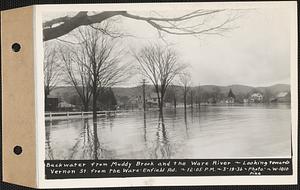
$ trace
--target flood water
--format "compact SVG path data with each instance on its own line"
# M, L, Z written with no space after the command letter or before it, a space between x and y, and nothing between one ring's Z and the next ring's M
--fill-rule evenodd
M206 158L220 158L271 157L289 157L291 154L291 111L289 105L253 105L249 106L203 106L194 109L188 108L185 116L183 108L175 110L171 108L164 110L163 117L160 117L158 111L149 111L145 114L141 111L130 112L118 115L114 117L100 118L95 122L91 119L78 119L66 121L54 121L46 123L46 159L153 159L174 158L178 159L191 158L199 159Z

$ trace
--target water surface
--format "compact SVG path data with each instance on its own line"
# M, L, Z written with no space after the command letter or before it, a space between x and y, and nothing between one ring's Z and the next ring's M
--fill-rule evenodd
M130 112L121 114L114 117L100 118L95 122L91 119L77 119L66 121L58 121L46 122L46 159L151 159L174 158L178 159L191 158L220 158L271 157L289 157L291 153L291 113L290 106L286 105L254 105L250 106L203 106L194 109L188 108L185 115L183 109L165 109L162 118L157 111L149 111L145 114L141 111Z

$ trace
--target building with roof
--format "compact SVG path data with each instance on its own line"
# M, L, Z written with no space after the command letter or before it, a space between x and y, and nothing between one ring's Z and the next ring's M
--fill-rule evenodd
M236 96L235 98L234 92L233 94L231 87L229 91L229 92L226 99L225 98L225 103L230 104L234 104L235 102Z
M58 105L59 101L58 97L51 95L47 95L47 97L45 99L45 111L57 111L58 109Z
M251 103L261 103L263 100L263 94L259 92L255 92L257 93L254 93L250 96L249 101Z

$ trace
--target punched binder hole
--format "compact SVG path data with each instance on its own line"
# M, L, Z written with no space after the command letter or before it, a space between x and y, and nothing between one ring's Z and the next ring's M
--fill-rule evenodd
M19 43L16 43L12 44L12 50L15 52L19 52L21 48L21 45Z
M15 146L13 151L15 151L13 152L17 155L20 155L22 152L22 147L20 146Z

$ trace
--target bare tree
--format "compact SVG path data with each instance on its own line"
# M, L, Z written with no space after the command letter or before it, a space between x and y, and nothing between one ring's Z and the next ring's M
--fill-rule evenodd
M157 13L157 17L147 17L131 14L126 11L106 11L95 13L94 12L82 11L73 16L66 16L53 19L49 21L43 23L43 40L46 41L57 38L64 35L81 26L85 26L97 23L101 23L106 20L115 17L124 17L140 21L144 21L156 29L160 32L177 35L194 35L209 34L207 35L215 34L219 35L225 31L233 29L232 23L238 18L237 14L238 10L232 10L220 9L212 10L200 9L181 15L182 16L168 18L162 16ZM215 22L212 18L215 16L219 16L218 22Z
M169 47L162 46L158 44L153 45L149 45L141 49L138 54L137 52L134 56L137 61L139 65L139 69L142 75L150 80L154 87L157 95L158 100L158 104L161 114L163 110L164 98L165 94L168 87L175 77L187 67L179 62L177 54L174 50Z
M194 99L194 91L191 87L190 89L190 101L191 107L193 110L193 106L194 102L193 103Z
M197 104L200 109L201 99L201 88L200 84L199 84L196 90L196 106Z
M183 87L183 96L184 106L185 114L186 112L187 97L189 89L191 82L191 77L189 73L185 72L183 73L181 73L179 77L180 82Z
M50 93L56 86L59 80L60 74L60 70L58 57L58 53L56 50L54 45L53 44L45 43L44 46L45 51L44 52L44 63L43 67L44 71L44 84L45 98L47 98L47 97Z
M83 107L83 111L88 111L91 98L92 94L90 83L91 83L91 78L89 75L87 67L79 61L76 60L74 56L77 52L76 50L66 46L60 53L63 64L64 64L63 69L64 72L66 77L64 79L65 82L70 85L73 86L81 100Z
M73 37L78 43L73 44L69 45L71 48L72 60L79 68L80 73L80 78L86 88L81 88L82 90L85 89L87 94L83 97L88 101L91 96L92 101L93 117L96 118L97 104L97 100L102 91L119 83L124 81L128 76L127 72L130 68L129 65L120 65L120 59L122 54L120 49L118 49L118 43L117 39L103 34L103 30L99 30L95 27L86 26L78 28ZM77 83L72 82L74 87Z

